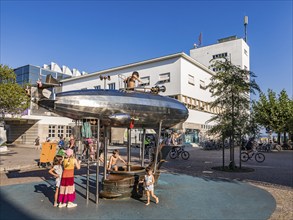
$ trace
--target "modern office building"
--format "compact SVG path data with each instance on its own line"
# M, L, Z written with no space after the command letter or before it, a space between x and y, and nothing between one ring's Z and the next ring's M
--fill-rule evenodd
M176 125L173 129L180 130L185 133L185 141L189 143L198 143L200 137L205 137L205 131L213 125L206 122L221 110L218 108L211 108L210 104L213 100L210 91L205 87L210 83L210 79L216 70L209 69L209 61L214 58L228 57L233 64L249 70L249 47L243 39L238 39L234 36L228 38L220 39L216 44L190 49L190 56L184 53L178 53L151 59L87 74L80 74L79 71L69 71L63 65L63 68L53 68L53 65L42 68L29 65L15 69L19 83L26 82L35 82L39 76L44 77L50 73L55 77L60 80L62 86L59 91L66 91L82 89L124 89L123 79L131 75L134 70L139 72L142 83L136 85L139 88L149 88L153 86L162 85L166 86L166 92L160 94L172 97L184 103L189 110L189 116L185 123ZM22 119L30 120L32 121L26 121L35 127L34 133L39 130L38 136L56 138L61 135L65 136L70 134L70 126L74 125L73 121L69 119L54 116L49 112L43 109L40 109L32 103L28 116L22 116ZM111 141L118 142L121 140L121 132L112 131ZM13 139L23 142L23 138ZM22 136L28 133L27 129ZM10 132L16 128L11 127ZM38 116L40 119L33 119Z

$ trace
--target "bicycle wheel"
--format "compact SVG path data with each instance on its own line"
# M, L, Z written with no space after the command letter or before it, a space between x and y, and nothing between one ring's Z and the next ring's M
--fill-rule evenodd
M171 159L175 159L177 156L177 151L174 149L172 149L169 154L169 155Z
M246 162L247 160L248 162L249 156L246 152L242 152L241 155L241 161Z
M190 155L189 152L185 151L184 150L181 154L182 159L186 160L189 159Z
M265 159L265 155L261 153L256 153L255 156L255 160L260 163L264 161Z

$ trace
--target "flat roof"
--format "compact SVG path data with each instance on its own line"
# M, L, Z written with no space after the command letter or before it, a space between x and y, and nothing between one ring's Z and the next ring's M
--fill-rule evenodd
M77 80L84 78L96 76L110 72L115 71L121 70L122 69L129 68L146 64L157 62L170 59L177 58L183 58L202 69L208 73L212 75L214 75L214 72L209 69L205 66L189 56L183 52L179 52L181 53L177 53L160 57L146 60L138 62L128 64L104 70L99 71L76 77L72 77L67 79L62 80L59 82L66 82L70 81Z

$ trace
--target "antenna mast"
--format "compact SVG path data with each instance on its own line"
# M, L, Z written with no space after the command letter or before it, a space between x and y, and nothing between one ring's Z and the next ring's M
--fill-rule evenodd
M244 16L244 24L245 34L245 38L244 39L246 43L247 41L247 28L248 20L248 16Z

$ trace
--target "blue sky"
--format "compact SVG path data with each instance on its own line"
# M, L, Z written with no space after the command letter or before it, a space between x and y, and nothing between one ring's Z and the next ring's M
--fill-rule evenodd
M251 60L251 70L259 77L255 79L265 93L269 87L278 93L284 88L292 98L293 93L292 88L293 81L292 74L292 1L152 1L6 1L1 0L1 9L0 62L13 68L28 64L39 65L48 64L52 61L60 65L65 65L72 69L76 68L82 71L91 72L180 52L188 54L194 43L198 43L198 36L202 31L202 46L214 44L218 39L233 35L244 37L243 17L248 15L249 21L247 29Z

